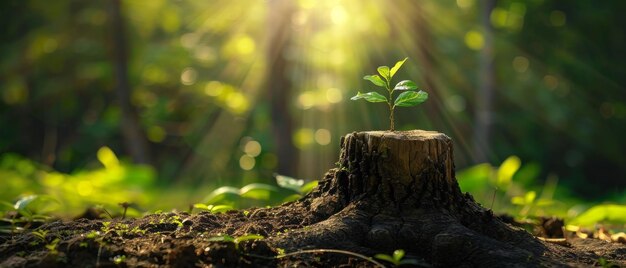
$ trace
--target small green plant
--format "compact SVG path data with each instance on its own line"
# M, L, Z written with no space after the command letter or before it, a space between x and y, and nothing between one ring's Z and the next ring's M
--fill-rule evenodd
M356 96L352 97L351 100L355 100L364 99L369 102L387 102L390 112L390 131L394 131L394 111L396 107L410 107L421 103L427 100L428 94L422 90L416 91L418 87L415 82L408 80L399 81L392 89L392 78L408 58L397 62L391 69L387 66L381 66L377 68L378 74L364 76L364 79L369 81L375 85L383 88L387 90L388 98L374 91L366 93L358 92ZM393 97L393 93L396 91L405 91L398 95L398 96L392 103Z
M611 268L618 267L620 266L616 264L608 261L605 258L601 257L597 260L596 264L604 268Z
M534 191L529 191L523 196L516 196L511 198L511 203L515 205L521 206L522 208L518 214L523 217L526 217L533 208L538 207L544 207L548 206L553 205L553 201L549 199L540 198L542 199L537 199L537 193Z
M405 265L407 264L416 265L419 263L415 260L411 259L403 259L405 255L405 251L401 249L397 249L399 250L395 250L391 256L386 254L375 254L374 258L386 261L394 265L395 266Z
M116 265L120 265L124 263L126 260L126 256L124 255L117 255L113 257L112 260Z

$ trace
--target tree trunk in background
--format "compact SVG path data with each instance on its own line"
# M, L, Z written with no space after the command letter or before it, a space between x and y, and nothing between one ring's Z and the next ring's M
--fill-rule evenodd
M475 115L474 142L474 158L479 162L487 162L491 151L489 142L492 122L492 106L495 83L494 55L493 30L490 20L490 15L495 6L495 0L486 0L481 2L481 21L484 31L484 45L480 55L480 62L479 85L476 98Z
M286 50L289 46L291 34L291 18L294 8L292 1L288 0L273 0L268 1L269 7L268 19L267 66L266 82L268 98L270 103L271 125L274 140L275 152L277 153L278 161L276 172L287 175L294 176L297 169L297 151L292 141L293 131L293 123L290 111L292 84L288 75L290 63L285 54Z
M117 100L120 107L122 116L121 121L121 129L125 144L128 151L135 163L145 164L149 164L148 144L139 122L137 114L130 101L131 91L128 76L128 68L127 64L128 60L127 42L125 34L125 27L121 7L121 0L110 0L110 15L112 31L112 47L114 68L116 80L116 88Z

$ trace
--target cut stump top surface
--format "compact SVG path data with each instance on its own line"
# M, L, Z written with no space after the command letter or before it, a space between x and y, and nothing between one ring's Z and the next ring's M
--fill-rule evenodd
M418 130L411 130L407 131L367 131L357 132L357 134L379 137L384 138L396 139L405 140L427 140L431 139L444 140L451 140L448 136L442 133L434 131Z

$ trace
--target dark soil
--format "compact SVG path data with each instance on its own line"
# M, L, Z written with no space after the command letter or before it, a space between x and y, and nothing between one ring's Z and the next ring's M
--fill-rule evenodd
M183 267L209 266L226 267L377 267L377 262L389 266L393 265L379 260L373 262L354 255L358 254L370 257L380 253L390 254L396 249L405 249L405 259L413 259L412 267L450 266L483 267L592 266L600 264L600 259L626 267L626 245L593 239L568 238L567 243L553 243L539 240L529 233L476 204L470 195L461 193L454 177L451 142L445 135L419 132L392 135L369 132L349 134L343 141L339 168L330 170L320 182L317 188L303 199L272 208L257 208L220 214L175 212L149 215L139 219L91 220L83 219L67 222L57 221L38 227L40 237L30 232L0 237L0 267L108 267L112 266ZM558 237L562 221L547 219L539 224L537 234L548 237ZM235 238L245 238L245 234L259 234L262 239L233 242L225 234Z
M349 255L325 252L300 254L279 258L279 252L288 253L306 249L324 248L319 246L290 248L276 248L274 241L287 238L297 241L306 237L307 229L314 224L313 217L303 217L306 213L302 201L268 209L261 208L217 214L203 212L191 215L185 212L153 214L139 219L91 220L82 219L66 222L56 221L39 228L48 231L45 242L31 234L2 237L3 243L0 247L0 267L73 267L156 266L193 267L210 265L232 267L377 267L372 263ZM601 257L620 266L626 266L626 245L611 243L596 239L568 238L569 246L545 243L548 252L562 264L582 267L595 265ZM230 242L210 241L212 237L229 234L235 237L249 233L262 234L266 239L240 242L238 246ZM348 248L348 250L371 256L377 253L385 253L362 248ZM406 257L417 259L420 266L433 266L432 261L410 254ZM44 247L58 238L60 239L55 251ZM345 237L346 240L360 240L360 237ZM125 260L116 264L116 257ZM108 223L108 229L103 223Z

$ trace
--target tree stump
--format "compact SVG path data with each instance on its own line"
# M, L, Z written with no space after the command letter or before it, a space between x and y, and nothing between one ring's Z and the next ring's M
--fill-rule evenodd
M468 265L473 266L495 266L512 265L532 266L551 261L541 258L546 249L545 245L523 230L503 223L488 210L477 204L470 194L462 194L455 177L452 140L444 134L428 131L415 130L393 132L375 131L351 133L341 139L341 153L337 168L329 171L316 189L300 201L285 206L300 206L311 213L304 213L302 225L309 226L284 236L272 238L269 243L282 248L334 248L352 250L366 254L373 254L403 249L410 255L422 258L432 264L444 266Z

